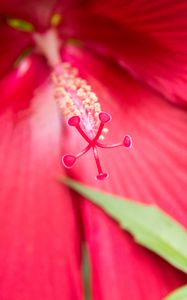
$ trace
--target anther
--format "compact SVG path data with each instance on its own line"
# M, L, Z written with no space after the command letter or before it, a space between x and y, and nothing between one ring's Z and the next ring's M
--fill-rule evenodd
M78 76L78 69L74 68L68 63L63 63L55 67L52 75L52 79L54 84L55 90L55 97L63 113L67 118L75 115L75 112L79 111L78 115L81 117L81 124L83 128L88 134L90 138L94 137L94 136L98 129L98 116L101 111L101 106L96 95L92 90L90 85L84 80ZM63 100L65 103L63 106L62 103Z

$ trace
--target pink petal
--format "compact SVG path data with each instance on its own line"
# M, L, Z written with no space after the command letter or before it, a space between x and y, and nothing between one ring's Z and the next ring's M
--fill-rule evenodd
M58 182L57 178L62 172L60 165L60 158L61 130L57 111L52 98L52 94L49 88L42 87L33 100L31 109L19 115L19 121L15 124L10 111L5 111L0 117L0 134L1 138L0 149L0 237L1 244L0 251L0 299L17 300L52 300L57 299L78 300L82 299L82 292L80 278L80 258L79 227L72 201L67 189L63 188Z
M186 56L187 48L187 2L184 0L178 1L164 0L157 2L142 0L136 0L134 1L92 1L92 7L87 6L82 12L76 12L72 15L65 16L65 20L62 28L63 34L83 40L86 44L98 52L111 57L137 78L150 86L160 93L169 100L187 106L186 102L187 86L187 60Z
M17 68L16 68L10 73L0 81L1 98L0 101L0 113L4 111L5 109L10 108L15 113L28 108L30 106L30 102L32 98L36 88L42 83L48 74L48 69L46 64L44 60L40 57L36 55L31 55L26 58L21 62Z
M1 42L0 53L0 76L4 75L5 72L11 68L13 68L13 64L14 64L18 56L22 54L23 50L31 45L31 39L30 35L16 30L7 25L1 23L0 26L0 38Z
M133 140L133 146L128 152L125 148L104 150L99 152L104 171L108 171L110 178L102 182L93 179L97 173L95 163L91 152L80 158L69 174L75 178L89 185L105 191L147 203L155 203L187 228L187 221L186 215L187 209L186 197L187 189L187 157L186 153L187 143L186 135L187 127L187 116L186 112L176 107L155 94L136 81L131 78L121 69L93 57L87 53L72 52L72 56L65 56L80 69L82 74L91 84L101 101L103 110L111 114L114 120L108 125L109 132L105 142L109 144L122 141L125 134L131 135ZM167 293L186 282L187 277L155 255L137 245L129 235L121 230L118 225L97 208L86 201L81 204L85 231L92 267L92 286L95 300L129 299L134 300L161 300ZM73 128L68 128L64 153L75 155L82 148L83 142L81 136L76 134Z

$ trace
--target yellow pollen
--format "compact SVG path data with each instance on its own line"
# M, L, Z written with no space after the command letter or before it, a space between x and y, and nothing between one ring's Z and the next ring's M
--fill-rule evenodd
M50 22L52 27L57 27L60 23L62 19L62 16L60 14L56 13L57 14L54 14L51 18Z
M54 86L54 96L60 109L64 115L67 119L73 116L78 115L80 116L83 129L87 131L91 135L89 136L93 138L98 129L100 123L98 115L101 111L101 106L99 102L98 98L94 92L93 92L91 87L86 80L82 79L78 74L78 69L72 67L70 63L66 62L56 66L52 75L52 79ZM102 132L100 139L103 139L108 130L106 128Z
M108 128L103 128L102 133L107 133L108 132Z

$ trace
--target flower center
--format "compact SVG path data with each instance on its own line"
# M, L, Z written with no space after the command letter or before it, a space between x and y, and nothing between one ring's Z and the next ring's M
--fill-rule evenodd
M38 50L43 53L52 69L52 79L55 91L54 96L60 109L67 120L69 126L75 127L84 139L88 143L87 147L75 156L68 154L64 155L62 159L63 165L67 168L71 168L79 158L89 151L92 148L98 172L96 179L102 180L108 177L107 173L103 172L100 162L97 149L98 147L103 148L113 148L123 146L130 148L132 144L131 137L127 135L124 137L123 142L111 145L105 145L99 142L99 139L104 140L104 135L108 132L108 128L104 128L105 124L111 120L111 116L107 113L101 111L101 107L98 98L87 81L80 77L76 68L72 67L70 63L66 62L61 63L60 51L61 43L58 37L57 31L54 29L50 29L47 33L43 34L34 33L33 37L37 45Z
M62 43L58 37L56 29L50 29L44 34L34 33L33 37L36 43L38 51L40 51L46 57L48 62L52 69L52 79L54 86L55 94L55 98L57 101L57 103L66 119L74 115L80 116L83 128L92 139L94 137L99 125L99 120L98 116L101 111L101 106L96 95L92 90L90 85L82 78L78 74L78 69L74 68L67 62L62 63L60 55L60 48ZM101 134L100 139L103 139L108 130L105 128L102 135Z
M43 55L46 58L49 65L52 68L56 65L61 63L60 50L62 43L62 42L59 37L58 34L57 30L54 28L52 28L47 31L48 32L43 33L33 32L32 36L36 46L36 51L37 51Z

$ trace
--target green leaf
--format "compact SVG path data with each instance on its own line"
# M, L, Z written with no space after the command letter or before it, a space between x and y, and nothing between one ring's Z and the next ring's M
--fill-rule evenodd
M87 187L77 182L70 179L64 179L61 181L79 193L104 210L107 214L118 222L124 230L125 229L131 233L134 238L138 243L159 255L177 268L187 273L187 231L176 221L157 207L153 205L147 205L134 202L127 199L124 199L114 195L103 193Z
M82 268L83 282L84 292L85 300L90 300L92 299L91 294L90 277L90 264L89 260L88 251L86 245L87 244L83 244L82 251Z
M169 294L166 298L163 299L166 300L186 300L187 298L187 285L186 285L182 287L177 289L173 292Z

